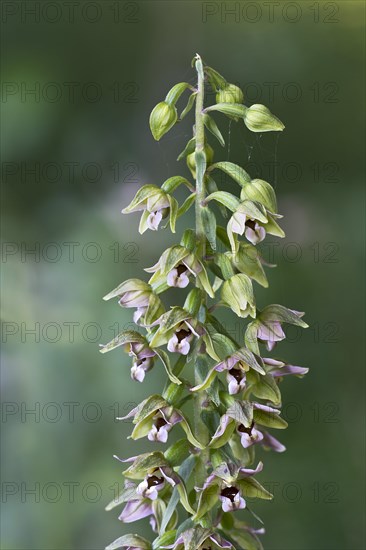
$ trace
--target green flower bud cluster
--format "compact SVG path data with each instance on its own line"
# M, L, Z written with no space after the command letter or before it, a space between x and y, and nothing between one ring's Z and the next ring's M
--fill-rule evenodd
M123 535L109 545L108 550L118 549L155 550L166 548L177 550L231 549L236 550L262 550L259 536L265 532L262 525L252 526L250 520L258 521L259 517L248 511L247 498L269 499L273 497L257 479L263 468L263 462L255 460L258 452L262 458L266 451L284 452L285 447L273 434L273 430L285 429L288 425L281 415L281 382L286 375L301 377L308 372L307 368L287 364L277 354L268 356L286 336L283 327L288 324L306 328L302 312L276 304L268 305L261 310L257 308L254 290L255 283L268 287L264 260L257 245L269 235L283 237L274 189L268 181L250 177L245 168L225 160L214 161L214 151L207 140L206 129L224 147L225 139L212 115L219 111L235 121L242 120L251 132L282 131L285 125L263 105L245 106L242 91L213 69L204 65L198 53L193 61L197 74L197 88L183 82L172 87L163 101L156 105L150 116L150 129L155 140L159 140L195 106L193 135L177 158L184 159L194 182L184 176L172 176L160 185L147 183L141 187L123 213L141 212L139 231L158 230L164 224L175 234L177 220L195 205L195 226L184 231L179 242L162 252L155 265L145 268L148 279L130 279L123 282L105 296L104 300L117 299L121 307L132 309L136 330L123 331L100 349L102 353L120 348L131 357L131 379L140 383L149 378L151 369L163 367L167 382L160 393L148 396L125 417L132 420L131 440L146 438L147 445L156 444L145 452L131 458L118 459L124 466L125 485L119 496L107 506L107 510L122 507L119 519L125 524L149 517L153 534L150 540L135 534ZM245 338L237 341L220 322L219 308L227 308L245 323ZM219 188L216 175L222 173L240 187L237 194ZM216 95L216 104L204 108L205 90L209 85ZM186 106L178 117L177 104L184 92L190 92ZM180 205L174 193L182 184L189 193ZM179 305L167 303L166 292L174 288Z

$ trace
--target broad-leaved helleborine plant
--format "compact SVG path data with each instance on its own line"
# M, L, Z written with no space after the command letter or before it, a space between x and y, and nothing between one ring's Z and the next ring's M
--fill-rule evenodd
M150 117L150 129L157 142L195 106L194 133L177 160L185 159L193 180L182 176L172 176L159 186L151 184L143 185L123 213L139 212L141 216L139 231L157 230L163 225L175 233L176 221L195 205L195 227L184 230L180 242L164 251L154 266L145 269L151 276L149 280L129 279L105 296L105 301L116 297L120 306L134 309L133 319L137 329L124 331L101 349L102 354L121 346L132 358L131 378L141 383L153 375L152 370L162 364L167 378L164 390L159 394L150 395L127 415L134 423L131 439L146 438L146 453L129 458L118 458L125 466L123 491L106 508L123 507L119 519L126 524L148 517L154 534L150 540L136 534L125 534L109 545L107 549L152 550L167 548L176 550L243 549L256 550L263 548L258 536L264 532L263 524L251 509L253 498L272 499L271 495L256 478L263 468L263 462L255 460L255 451L270 450L281 453L286 449L271 431L286 428L286 422L281 416L279 383L285 375L303 376L308 369L287 364L276 357L266 357L285 336L283 325L288 324L307 327L301 312L278 305L269 305L257 310L252 281L268 287L261 255L256 247L268 234L283 238L274 189L267 181L251 178L244 168L225 160L213 161L213 151L208 142L206 130L224 147L224 139L213 117L218 112L256 132L282 131L285 125L262 104L245 106L241 88L229 83L196 55L193 61L197 74L196 88L185 82L176 84L153 110ZM223 306L247 322L243 341L237 341L220 320L219 310ZM239 186L238 196L218 187L214 177L221 172ZM164 291L176 288L178 305L169 305L163 302ZM187 197L180 206L173 194L181 184L187 188ZM204 106L206 85L216 94L216 105ZM179 116L176 104L186 91L190 94L186 106ZM224 219L220 226L215 212Z

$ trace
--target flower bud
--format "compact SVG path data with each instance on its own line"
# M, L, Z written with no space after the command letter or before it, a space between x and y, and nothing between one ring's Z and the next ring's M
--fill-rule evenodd
M278 131L282 131L285 127L283 123L276 117L272 114L268 108L263 105L259 104L254 104L246 110L243 118L245 123L249 130L255 132Z
M216 94L216 102L219 103L239 103L239 104L243 103L244 97L242 90L237 86L233 84L227 84L224 88L219 90Z
M241 199L255 201L261 204L269 211L273 213L277 213L277 205L275 192L272 186L267 182L261 179L253 179L250 183L244 186L241 193Z
M154 138L157 141L159 141L163 135L169 131L176 122L178 117L176 109L174 105L169 104L165 101L164 101L157 104L151 113L150 118L150 128Z
M221 294L222 301L227 305L240 317L244 318L249 315L254 318L256 317L256 310L252 284L249 277L244 274L236 274L223 284Z
M195 152L189 154L186 159L187 165L192 174L193 178L196 178L196 167L195 156ZM206 162L207 166L211 163L212 163L214 152L210 145L206 144L204 148L204 149L206 156Z

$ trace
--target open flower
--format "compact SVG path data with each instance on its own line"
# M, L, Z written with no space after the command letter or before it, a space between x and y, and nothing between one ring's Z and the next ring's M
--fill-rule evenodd
M174 332L170 338L167 345L167 349L171 352L176 352L185 355L189 354L191 342L195 336L199 338L199 335L188 321L184 321L184 322L177 326Z
M228 386L229 395L234 395L239 393L245 389L246 385L246 374L251 368L262 375L266 373L261 364L261 358L257 356L257 357L249 350L243 347L243 348L237 350L210 369L206 378L203 383L195 387L190 391L198 391L209 388L217 374L222 372L226 372L226 378Z
M200 519L202 515L212 508L219 502L223 512L232 512L246 508L246 502L245 498L249 496L257 496L260 498L271 498L272 495L265 490L253 476L261 472L264 466L260 461L255 469L244 467L240 467L233 463L229 462L223 462L213 470L213 471L207 478L202 488L195 488L200 494L198 506L196 515L196 519ZM255 494L254 488L258 492Z
M155 265L144 270L153 274L149 282L154 287L162 283L166 283L170 287L184 288L188 286L191 276L197 278L201 286L205 289L209 296L214 297L213 291L209 281L205 267L195 254L183 246L177 245L164 251L159 260Z
M192 340L199 337L204 333L204 329L200 325L197 320L193 318L189 312L179 307L173 307L170 311L159 317L155 322L150 325L159 327L151 341L151 346L155 348L167 343L167 349L172 353L176 352L186 356L190 351Z
M139 189L134 198L126 208L121 211L125 214L139 211L143 212L140 223L139 231L142 235L147 229L157 230L163 218L169 217L172 230L175 230L175 225L177 209L177 201L170 195L157 186L151 185L146 185ZM171 214L172 210L175 214Z
M141 482L135 488L136 494L144 498L155 500L158 498L158 493L165 487L167 482L172 487L180 483L180 478L174 471L166 461L162 458L160 465L149 468L140 475L140 471L137 469L137 478L143 478ZM154 456L146 454L146 455L135 456L127 459L121 459L115 455L116 459L123 463L133 463L129 470L125 471L125 475L127 476L133 472L133 477L136 478L136 466L141 458L146 458Z
M150 441L157 441L165 443L167 442L169 432L174 425L182 421L182 416L175 411L170 407L161 408L153 418L152 425L150 430L147 436Z
M139 382L143 382L146 373L153 367L154 363L154 358L156 354L144 341L143 343L137 342L130 342L130 348L129 355L133 357L133 364L131 370L131 378Z
M272 351L278 342L283 340L286 336L281 325L284 323L294 324L306 328L307 324L301 319L304 313L277 305L272 305L266 307L260 314L258 317L257 332L257 337L259 341L265 344L268 351Z
M211 440L210 446L214 448L219 448L227 443L235 432L239 436L242 447L246 449L256 444L261 444L263 447L272 449L278 452L282 452L286 449L280 442L264 430L263 425L280 429L287 427L287 423L280 417L280 410L269 406L253 402L241 402L236 401L233 407L230 407L225 414L221 417L219 425Z
M233 250L237 250L237 245L233 235L234 234L244 235L254 245L260 242L264 239L266 234L265 225L268 221L265 208L259 203L254 202L250 200L245 200L240 203L230 219L227 226L228 236L231 242Z

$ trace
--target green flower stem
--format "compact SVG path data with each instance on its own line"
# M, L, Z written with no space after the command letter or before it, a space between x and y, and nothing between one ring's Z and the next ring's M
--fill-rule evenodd
M195 66L197 71L198 79L195 116L195 136L196 142L195 153L197 159L197 155L204 153L205 139L204 120L203 116L204 96L204 72L201 58L197 53ZM196 167L196 190L195 209L196 225L197 253L200 259L204 261L206 249L206 238L202 214L202 204L205 198L204 177L204 173ZM207 444L209 440L209 434L206 426L201 419L201 413L205 399L205 392L197 392L195 400L194 415L196 434L199 441L204 444ZM207 458L207 451L200 454L202 459L201 463L202 469L205 470L204 465ZM195 374L195 383L197 385L202 382L196 369ZM202 471L203 477L206 473ZM206 298L203 298L204 303ZM197 480L198 482L203 480Z
M204 152L205 140L204 120L203 116L204 96L204 75L202 61L198 53L196 56L196 67L198 78L195 118L195 136L196 142L195 153L196 155ZM202 259L205 257L205 244L206 240L201 209L203 202L205 198L204 179L202 172L196 168L196 196L195 203L196 225L196 234L199 242Z

